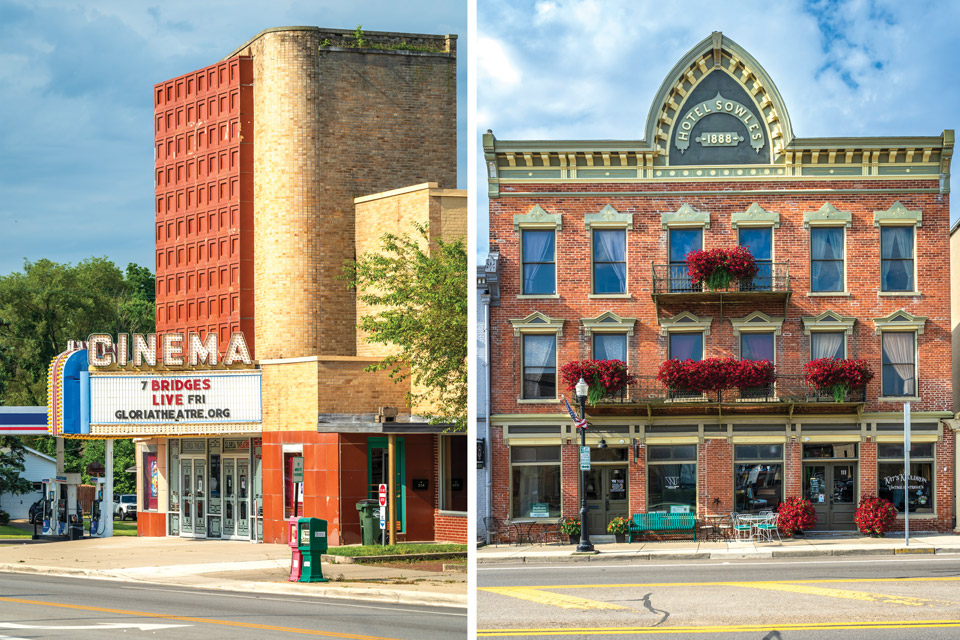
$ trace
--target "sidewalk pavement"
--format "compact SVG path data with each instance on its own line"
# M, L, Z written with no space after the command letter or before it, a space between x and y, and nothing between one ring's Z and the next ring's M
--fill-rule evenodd
M517 546L506 544L484 546L477 550L477 564L549 563L639 560L715 560L774 558L913 554L960 554L960 535L946 534L912 534L907 548L902 533L883 538L864 537L858 534L808 534L804 537L768 542L696 542L690 541L614 543L594 544L598 554L576 554L576 545L555 543Z
M357 564L322 564L323 575L331 581L324 583L288 582L291 562L291 549L283 544L254 544L242 541L194 540L179 538L130 537L86 538L74 541L16 541L0 542L0 571L90 578L231 591L370 600L400 604L467 607L466 573L442 573Z

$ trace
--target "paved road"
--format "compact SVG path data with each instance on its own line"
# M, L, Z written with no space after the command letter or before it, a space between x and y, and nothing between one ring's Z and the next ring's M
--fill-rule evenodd
M131 640L142 638L174 638L178 640L254 638L261 640L278 638L307 637L370 640L394 639L403 640L466 639L467 612L450 609L314 598L271 596L162 587L107 581L0 573L0 640L52 638L90 639L122 636Z
M851 639L960 638L960 556L945 556L792 560L697 561L613 563L606 562L545 565L481 565L478 569L478 638L538 637L543 638L629 638L653 635L690 638L752 638L768 640L795 638Z

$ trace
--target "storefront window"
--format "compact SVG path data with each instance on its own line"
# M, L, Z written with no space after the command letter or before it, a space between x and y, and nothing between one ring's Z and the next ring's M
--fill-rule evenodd
M539 517L559 517L561 508L560 473L560 446L538 446L536 447L511 447L511 486L512 496L511 517L516 518Z
M911 445L911 457L909 482L905 482L904 469L904 444L878 444L878 496L892 502L899 513L903 513L907 501L911 513L926 514L934 514L934 449L932 443L920 443Z
M468 508L467 493L467 484L469 476L467 472L467 464L466 435L461 435L441 436L443 481L440 508L444 510L466 512Z
M735 466L734 470L735 484L735 511L740 512L755 512L769 510L776 510L782 500L783 492L783 458L782 445L735 445Z
M697 483L696 445L659 446L655 445L647 447L648 461L648 491L647 512L686 513L696 513Z
M837 458L838 459L857 458L857 443L846 443L844 444L833 444L817 445L807 444L803 445L803 458L808 459Z

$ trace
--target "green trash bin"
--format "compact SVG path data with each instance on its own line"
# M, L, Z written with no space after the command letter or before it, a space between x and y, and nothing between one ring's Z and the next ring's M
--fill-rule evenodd
M356 507L359 513L360 519L363 545L374 545L379 543L381 538L379 524L379 504L378 500L372 499L364 499L356 503Z

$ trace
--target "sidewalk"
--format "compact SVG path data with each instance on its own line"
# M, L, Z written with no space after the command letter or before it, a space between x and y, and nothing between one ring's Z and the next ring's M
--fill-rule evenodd
M24 542L16 541L0 542L0 571L90 578L231 591L369 600L401 604L467 607L466 573L442 573L357 564L322 564L322 570L329 583L301 583L288 581L292 550L285 545L248 543L240 541L194 540L175 538L114 537L101 539Z
M548 563L641 560L718 560L799 557L825 557L829 556L917 554L960 554L960 535L942 534L921 534L911 535L909 547L905 547L902 533L883 538L864 537L857 534L808 534L804 537L771 542L695 542L691 541L663 542L603 543L594 545L598 554L576 554L576 545L566 544L527 545L515 546L505 544L484 546L477 550L477 564Z

